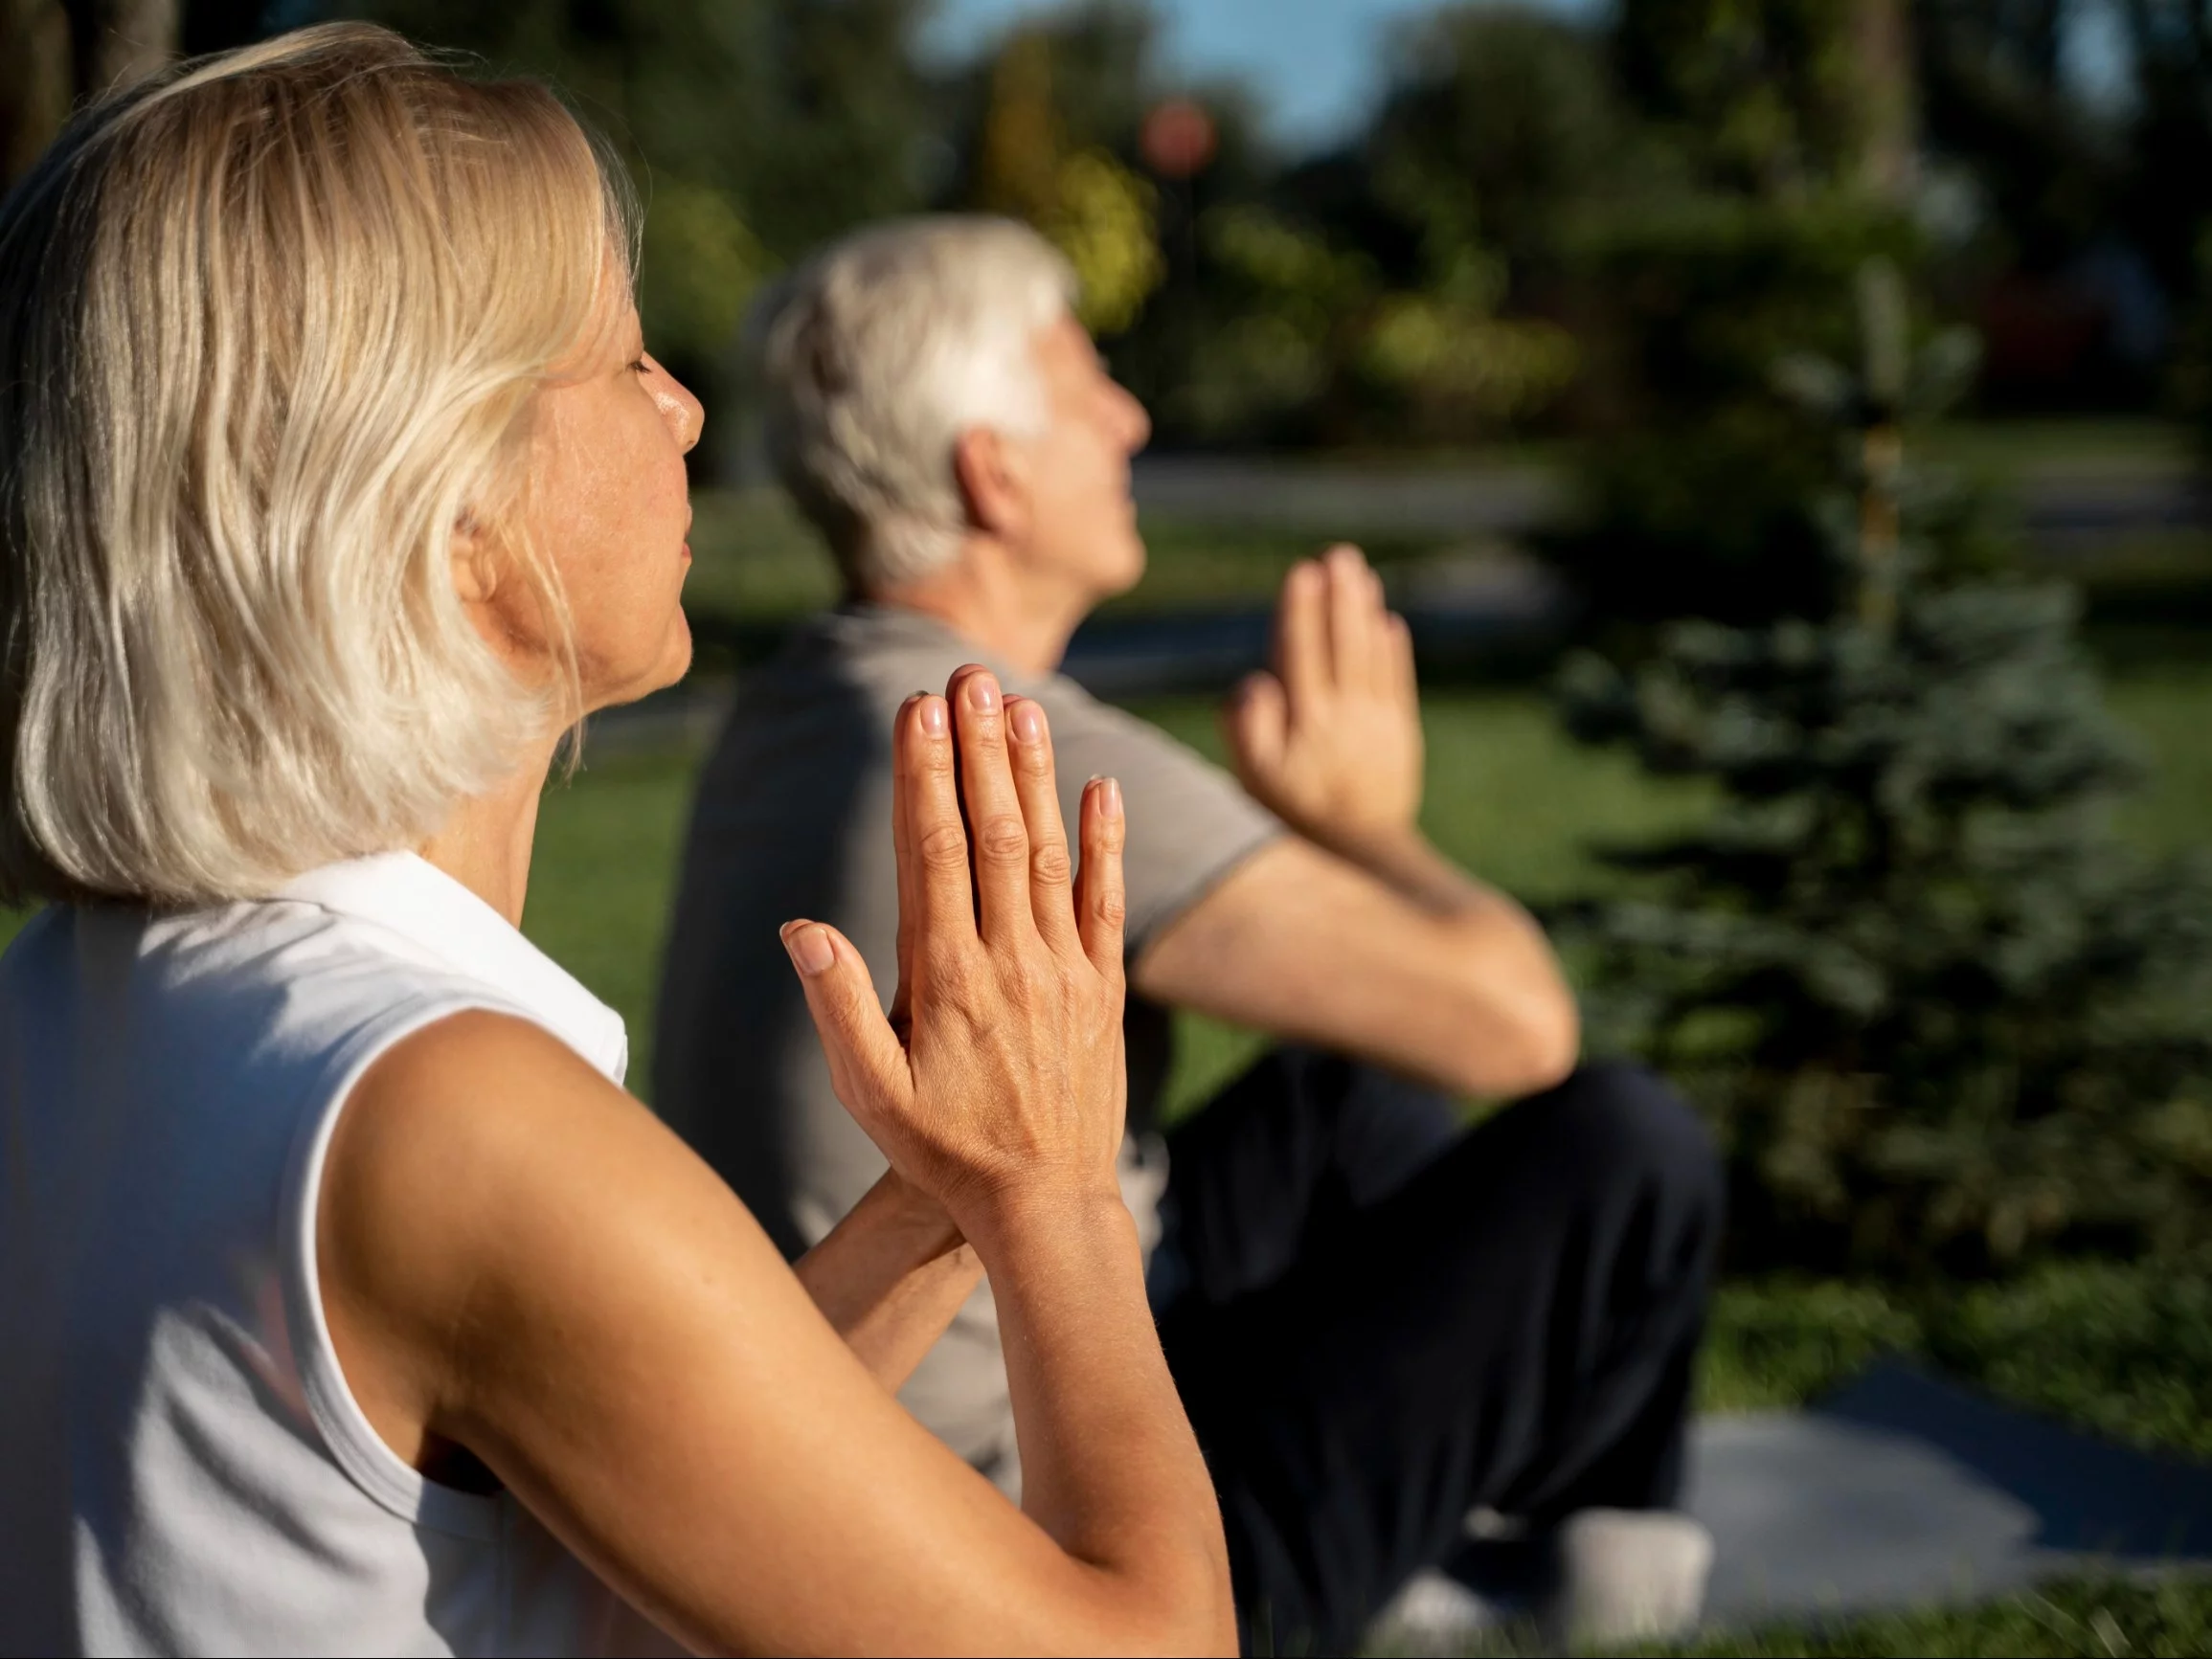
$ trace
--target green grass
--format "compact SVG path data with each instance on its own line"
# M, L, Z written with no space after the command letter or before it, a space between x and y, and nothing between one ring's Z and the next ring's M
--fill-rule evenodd
M654 1007L662 952L696 760L688 754L624 757L589 766L571 782L552 784L542 804L523 930L532 941L624 1016L630 1037L629 1086L643 1096L650 1087Z
M2195 1655L2212 1652L2212 1592L2201 1581L2183 1580L2148 1583L2117 1580L2076 1579L1971 1608L1935 1608L1819 1625L1800 1622L1657 1651L1713 1656L1813 1655L1927 1656L1935 1659L1973 1655L2079 1655L2104 1659L2115 1655Z
M1929 457L2001 483L2032 475L2047 476L2058 471L2094 474L2106 477L2145 474L2171 475L2196 464L2195 436L2188 426L2157 419L2096 417L1952 421L1920 440Z
M1911 1293L1866 1284L1785 1277L1724 1285L1717 1298L1699 1385L1702 1409L1734 1411L1789 1407L1821 1396L1882 1354L1905 1355L2001 1398L2119 1442L2212 1460L2212 1264L2147 1270L2116 1263L2050 1264L2009 1283L1937 1287Z

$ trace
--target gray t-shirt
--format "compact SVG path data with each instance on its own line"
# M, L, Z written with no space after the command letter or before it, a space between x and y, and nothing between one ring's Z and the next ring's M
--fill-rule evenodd
M1127 810L1128 951L1132 955L1282 828L1227 774L1148 724L1098 703L1064 676L1019 676L934 619L895 608L855 604L810 620L745 687L700 780L666 961L655 1051L656 1109L731 1184L790 1257L824 1235L884 1172L885 1159L836 1099L815 1032L777 930L799 915L833 923L863 952L886 1005L895 991L896 884L890 814L892 720L915 690L941 692L951 672L969 661L991 665L1008 690L1038 699L1049 716L1071 838L1084 780L1097 773L1119 778ZM985 1286L901 1395L917 1419L1009 1489L1019 1477L996 1325ZM1132 1133L1153 1125L1170 1054L1167 1013L1132 996L1127 1020ZM1145 1239L1156 1238L1160 1167L1125 1157L1123 1185Z

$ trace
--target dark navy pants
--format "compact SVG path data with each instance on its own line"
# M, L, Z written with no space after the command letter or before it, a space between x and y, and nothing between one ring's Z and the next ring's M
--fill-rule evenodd
M1352 1651L1371 1615L1413 1574L1453 1555L1469 1511L1484 1506L1541 1529L1581 1507L1665 1508L1679 1492L1692 1370L1721 1224L1722 1178L1703 1124L1654 1074L1628 1065L1594 1065L1469 1128L1446 1098L1342 1057L1276 1049L1171 1133L1165 1236L1154 1279L1162 1342L1220 1495L1248 1651Z

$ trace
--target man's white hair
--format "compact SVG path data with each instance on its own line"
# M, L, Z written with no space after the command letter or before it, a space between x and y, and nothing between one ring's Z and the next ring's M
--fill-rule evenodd
M982 426L1013 437L1034 437L1046 423L1045 394L1031 352L1035 334L1073 307L1077 282L1069 262L1037 233L1011 220L982 216L938 216L896 221L850 235L812 258L769 301L761 338L769 455L799 506L822 531L852 592L865 594L914 579L953 559L967 528L966 509L954 469L955 447L962 431Z

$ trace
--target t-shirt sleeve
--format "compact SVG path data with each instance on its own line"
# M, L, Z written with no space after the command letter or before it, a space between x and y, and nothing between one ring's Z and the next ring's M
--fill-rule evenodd
M1126 813L1127 953L1133 957L1257 849L1287 832L1277 818L1247 795L1231 775L1147 722L1098 702L1063 676L1027 689L1044 705L1050 724L1063 809L1072 838L1083 786L1093 775L1110 775L1120 781Z

